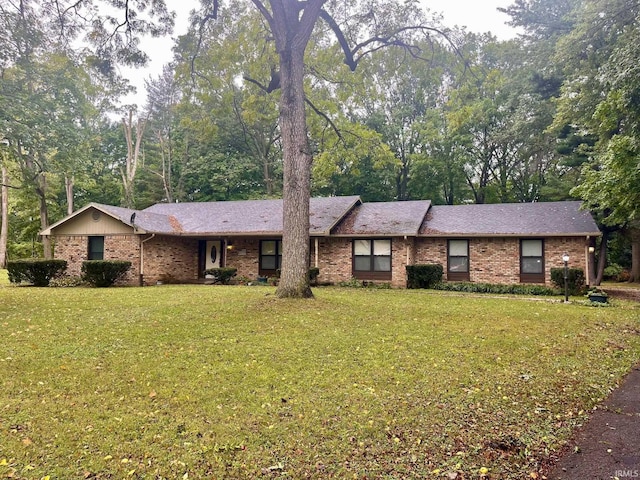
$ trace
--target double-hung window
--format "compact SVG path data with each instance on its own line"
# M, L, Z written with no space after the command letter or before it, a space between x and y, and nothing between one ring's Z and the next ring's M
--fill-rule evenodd
M520 247L520 280L524 283L544 283L545 279L544 254L544 245L542 239L522 239Z
M282 240L262 240L260 243L260 266L259 264L260 275L270 276L275 275L277 270L281 269L282 255Z
M88 260L104 260L104 236L88 236Z
M448 240L447 279L451 281L469 281L470 277L469 271L469 241L465 239Z
M359 239L353 241L353 277L360 279L369 279L373 280L380 279L384 280L391 279L391 254L392 248L390 239Z

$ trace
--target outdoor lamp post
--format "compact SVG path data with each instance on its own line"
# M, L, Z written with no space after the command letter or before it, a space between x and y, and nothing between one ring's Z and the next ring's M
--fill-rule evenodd
M569 255L565 253L562 258L562 259L564 263L564 283L565 299L565 303L568 303L568 269Z

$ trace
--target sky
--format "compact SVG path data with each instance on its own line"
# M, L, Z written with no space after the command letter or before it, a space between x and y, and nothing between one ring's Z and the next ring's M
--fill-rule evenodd
M463 26L470 31L481 33L490 31L501 40L513 38L517 32L504 23L510 19L506 14L497 11L497 7L507 7L512 4L514 0L421 0L424 6L434 12L440 12L444 15L443 24L448 27ZM137 103L141 108L146 100L144 81L150 77L156 78L161 72L163 65L172 59L171 50L174 41L169 37L155 39L143 39L141 44L152 60L145 69L123 69L122 74L126 76L137 89L137 93L124 98L122 104ZM185 33L187 29L189 11L198 6L199 2L195 0L180 0L181 8L176 11L176 23L172 37L174 38ZM169 8L175 3L168 0Z

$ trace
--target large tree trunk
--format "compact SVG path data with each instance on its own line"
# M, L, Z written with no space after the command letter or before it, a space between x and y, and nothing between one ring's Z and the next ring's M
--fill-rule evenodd
M280 125L283 142L283 181L283 244L281 277L277 293L278 297L313 297L308 278L309 254L309 231L310 175L312 158L309 145L306 126L304 84L304 48L290 49L280 52L281 95L280 104Z
M295 0L269 0L272 12L268 12L261 0L251 0L269 23L274 36L279 59L281 92L279 117L283 148L283 250L280 283L276 294L280 297L308 298L313 296L309 284L308 274L309 262L309 214L311 165L312 159L307 134L305 110L304 75L304 53L325 0L308 0L301 11L302 2Z
M1 218L0 231L0 269L6 268L7 254L8 232L8 174L6 165L1 165L1 179L2 183L1 192L1 209L0 214Z
M602 234L599 252L597 270L594 282L596 286L600 285L603 279L604 274L604 270L607 264L607 254L609 233L609 229L603 229Z

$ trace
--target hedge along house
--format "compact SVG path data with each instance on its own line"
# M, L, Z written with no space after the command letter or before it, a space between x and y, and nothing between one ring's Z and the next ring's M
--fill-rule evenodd
M571 267L588 269L588 249L600 233L590 213L580 209L581 202L564 202L447 206L434 206L428 201L364 203L356 196L343 197L312 198L310 204L310 265L320 268L319 283L335 283L352 279L390 283L393 287L406 287L406 265L433 263L443 264L446 280L497 283L531 283L550 284L550 269L563 266L562 255L569 254ZM205 278L205 269L224 266L237 268L238 276L255 280L259 276L274 276L282 263L282 200L249 200L245 201L157 204L141 211L91 203L41 232L54 240L54 257L68 260L68 274L79 275L82 262L89 259L131 260L132 268L126 281L130 284L152 284L168 280L194 282Z

